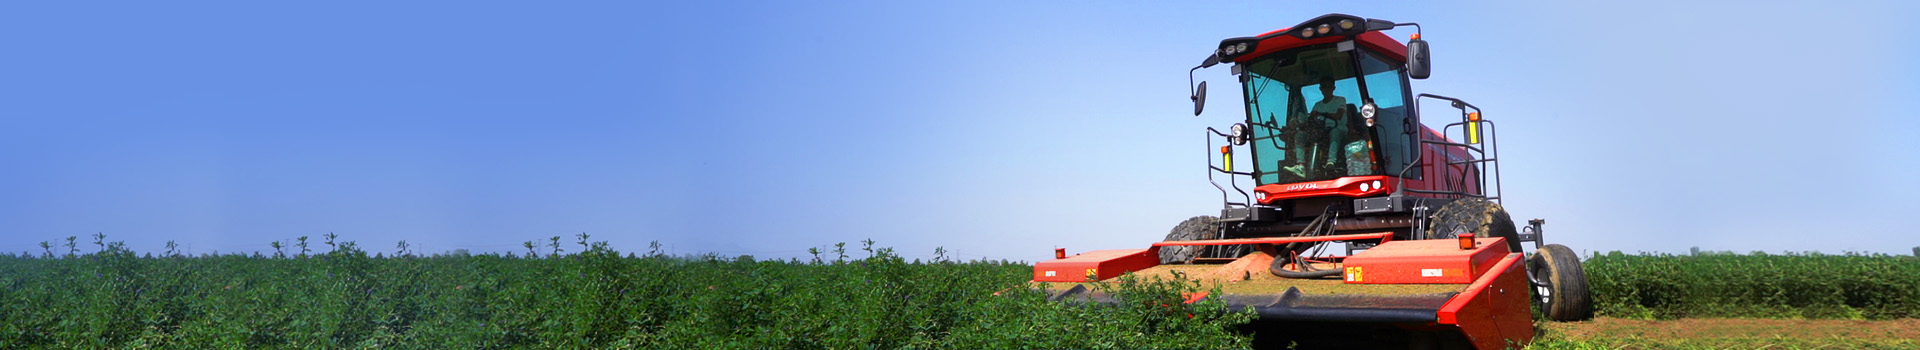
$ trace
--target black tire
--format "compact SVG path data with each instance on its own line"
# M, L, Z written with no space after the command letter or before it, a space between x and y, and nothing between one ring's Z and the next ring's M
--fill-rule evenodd
M1528 262L1529 272L1535 279L1549 282L1549 287L1534 286L1534 303L1548 319L1555 321L1580 321L1589 319L1594 315L1586 276L1576 253L1564 245L1556 244L1549 244L1542 247L1530 257Z
M1480 237L1499 237L1506 238L1510 252L1521 252L1522 249L1515 226L1509 215L1500 204L1481 198L1466 198L1451 202L1443 206L1430 217L1431 225L1422 239L1453 239L1457 233L1472 233Z
M1177 225L1168 233L1163 241L1183 241L1204 239L1203 237L1214 235L1217 230L1217 218L1210 216L1197 216L1185 220ZM1202 246L1164 246L1159 248L1159 255L1161 264L1180 264L1189 263L1202 252Z
M1159 254L1162 264L1182 264L1191 262L1195 258L1237 258L1251 252L1251 245L1233 245L1231 246L1168 246L1160 248ZM1219 227L1218 218L1211 216L1196 216L1183 221L1171 230L1163 241L1177 241L1219 239L1223 238Z

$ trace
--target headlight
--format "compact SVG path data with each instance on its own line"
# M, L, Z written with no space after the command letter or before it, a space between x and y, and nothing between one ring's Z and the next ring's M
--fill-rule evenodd
M1263 201L1267 198L1266 193L1262 192L1256 191L1254 195L1256 200Z
M1231 142L1236 145L1244 145L1250 138L1246 124L1236 123L1231 126L1230 131Z

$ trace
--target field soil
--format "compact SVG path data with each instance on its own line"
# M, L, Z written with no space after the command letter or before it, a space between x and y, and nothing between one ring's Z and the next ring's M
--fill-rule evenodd
M1783 345L1787 348L1822 348L1835 349L1858 348L1920 348L1920 319L1880 320L1876 321L1844 320L1715 319L1711 318L1664 320L1636 320L1612 318L1598 318L1582 322L1544 322L1540 324L1548 344L1564 342L1604 345L1608 348L1707 348L1769 344Z

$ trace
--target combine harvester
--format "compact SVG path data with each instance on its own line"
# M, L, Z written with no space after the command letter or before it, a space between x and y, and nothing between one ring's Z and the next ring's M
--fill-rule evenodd
M1535 333L1531 305L1548 319L1563 321L1591 318L1591 304L1578 255L1563 245L1543 243L1540 218L1518 230L1502 206L1494 124L1477 107L1457 98L1411 92L1409 79L1426 79L1430 73L1429 50L1416 25L1333 13L1259 36L1225 39L1194 71L1228 62L1242 85L1246 116L1226 132L1208 127L1209 180L1224 195L1221 215L1195 217L1178 224L1164 240L1144 249L1093 251L1036 263L1033 279L1048 285L1056 300L1112 301L1089 286L1125 274L1189 278L1223 291L1217 297L1238 309L1253 309L1260 318L1248 327L1258 346L1296 344L1301 348L1517 348L1529 343ZM1459 119L1436 130L1423 125L1418 104L1424 100L1443 102L1460 111ZM1415 26L1411 41L1400 43L1380 31ZM1205 104L1206 82L1191 88L1196 117ZM1234 155L1248 151L1252 169L1235 170ZM1345 256L1325 249L1341 242ZM1534 251L1524 254L1522 242L1533 242Z

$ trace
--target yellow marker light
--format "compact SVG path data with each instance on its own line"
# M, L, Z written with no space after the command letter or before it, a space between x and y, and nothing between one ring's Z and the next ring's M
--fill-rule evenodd
M1222 146L1220 149L1222 156L1223 163L1222 170L1229 172L1233 171L1232 168L1232 156L1230 150L1230 146Z
M1465 130L1467 138L1467 143L1472 144L1480 144L1480 126L1481 122L1477 121L1471 121L1466 124Z
M1472 112L1467 115L1467 122L1464 130L1466 134L1468 144L1481 144L1481 119L1479 112Z

